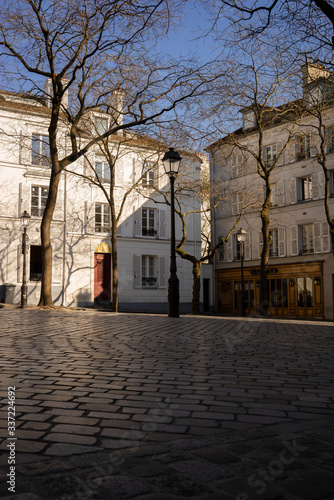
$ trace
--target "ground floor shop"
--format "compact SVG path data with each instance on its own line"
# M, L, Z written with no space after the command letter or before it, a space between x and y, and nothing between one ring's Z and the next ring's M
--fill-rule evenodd
M260 304L260 267L244 267L244 298L247 315L258 313L261 306L265 306L272 317L324 318L324 295L323 262L313 262L311 263L290 264L270 266L268 270L267 295L268 299L266 304ZM216 275L217 279L217 312L224 314L240 315L241 309L242 288L241 283L241 268L218 270Z

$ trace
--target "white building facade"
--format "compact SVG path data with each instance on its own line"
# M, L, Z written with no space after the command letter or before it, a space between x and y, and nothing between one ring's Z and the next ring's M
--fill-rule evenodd
M334 289L334 260L329 228L324 207L325 189L325 178L323 170L317 159L321 142L316 119L306 111L295 121L276 121L265 127L262 148L264 158L270 162L285 148L280 160L271 175L272 191L271 207L269 212L271 242L268 275L268 310L270 315L276 317L322 318L333 319ZM259 281L262 240L260 211L264 196L265 183L258 174L256 160L242 150L243 145L249 150L258 151L259 146L258 133L249 109L243 111L243 128L234 132L235 144L231 149L231 142L223 139L207 148L210 153L210 165L213 182L223 182L227 193L227 201L221 210L215 213L213 229L215 239L226 236L243 208L248 204L239 224L215 258L215 311L225 314L240 314L241 278L240 246L235 235L241 227L247 232L244 247L244 270L246 315L259 314ZM321 112L326 136L326 161L329 174L330 212L334 217L334 110L333 101L328 101ZM309 63L304 69L309 79L305 82L304 102L308 83L313 93L317 82L324 80L316 67ZM287 140L293 126L292 139ZM305 102L306 108L311 105Z
M22 231L20 216L26 210L31 216L27 257L28 304L37 304L40 296L41 264L40 224L48 193L50 166L48 159L48 142L49 108L31 97L0 91L0 181L2 195L0 201L0 301L19 303L22 280ZM169 189L169 182L160 160L161 150L155 149L155 143L147 138L131 135L112 137L111 146L117 150L115 187L117 211L125 194L129 190L118 228L119 308L125 310L167 312L167 283L170 259L170 207L163 202L163 196L154 189L154 185L163 191ZM96 146L86 157L79 160L61 175L56 208L51 227L53 271L52 288L53 298L55 305L91 307L95 304L105 307L110 307L112 274L109 206L102 189L88 179L98 177L107 193L110 188L110 173L109 164ZM192 281L191 264L177 257L178 275L180 282L180 312L191 311ZM187 219L187 243L185 248L199 256L201 251L201 213L193 213ZM203 156L189 154L181 164L192 178L200 178ZM58 148L66 153L66 128L59 135ZM176 240L181 239L181 225L176 217ZM196 199L188 196L185 202L196 207L199 203ZM129 191L135 183L136 188Z

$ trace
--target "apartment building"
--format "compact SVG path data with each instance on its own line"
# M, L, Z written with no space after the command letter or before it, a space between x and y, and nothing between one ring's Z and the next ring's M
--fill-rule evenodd
M330 233L324 206L325 194L325 177L323 169L318 160L321 149L321 134L325 137L324 151L329 178L329 204L331 216L334 217L334 109L333 74L325 68L308 62L303 66L303 98L285 105L281 120L279 117L283 107L268 111L268 122L263 130L262 147L263 160L269 163L279 159L271 174L272 194L269 214L271 243L268 273L267 304L269 314L275 317L324 318L333 320L334 286L334 261ZM241 226L246 232L246 239L243 245L244 269L244 289L247 315L259 313L260 260L263 242L262 238L260 212L264 197L265 184L258 174L256 160L248 151L259 152L259 133L254 112L251 106L242 110L243 127L208 147L213 182L221 183L227 194L227 201L221 209L214 214L213 230L215 239L226 237L241 212L243 213L240 223L220 250L215 259L215 309L222 314L240 314L241 284L241 248L236 235ZM318 110L321 104L322 127L313 110ZM289 106L300 111L286 112ZM276 111L277 118L270 119Z
M163 194L170 186L160 159L168 148L147 137L123 132L110 138L110 145L115 163L115 190L116 212L120 209L122 201L127 194L118 229L119 304L121 310L152 311L167 311L167 284L170 256L170 207L164 203ZM0 95L0 183L1 187L0 210L0 301L6 300L5 292L12 288L14 302L19 304L22 281L22 231L20 216L26 210L31 216L28 232L27 273L28 281L28 304L37 304L40 296L41 262L40 224L48 194L50 175L48 132L50 113L49 104L31 96L2 91ZM111 305L111 252L110 209L104 192L109 193L111 180L109 162L97 145L86 156L73 164L61 174L56 208L51 226L53 271L52 286L53 300L56 305L89 307L97 304L106 307ZM180 281L180 312L191 311L192 279L191 264L177 257L178 274ZM187 217L187 243L185 248L201 255L201 218L198 212ZM205 159L202 155L190 154L185 156L180 170L192 178L200 178ZM107 126L108 117L97 111L90 117L96 129ZM59 135L58 147L62 154L67 150L67 130L65 125ZM186 194L184 203L196 208L200 201ZM176 217L176 239L181 239L181 223Z

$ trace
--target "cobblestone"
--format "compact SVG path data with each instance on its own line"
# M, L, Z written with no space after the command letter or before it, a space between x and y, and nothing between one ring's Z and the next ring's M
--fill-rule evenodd
M15 500L165 500L317 500L334 498L333 462L334 450L334 400L332 363L334 324L317 322L206 317L185 317L174 319L159 315L113 314L90 311L51 311L0 309L0 320L5 327L0 333L0 395L3 405L0 413L2 434L0 463L4 471L8 470L7 425L7 387L16 387L16 493L9 494L6 473L0 473L0 498Z

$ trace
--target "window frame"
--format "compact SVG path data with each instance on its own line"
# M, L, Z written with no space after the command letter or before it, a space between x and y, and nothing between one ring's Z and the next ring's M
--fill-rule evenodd
M156 183L156 171L155 173L156 162L153 161L151 162L145 160L143 163L142 170L142 177L141 181L142 187L144 187L148 188L155 185Z
M314 226L313 222L308 224L304 224L299 226L300 230L299 240L300 242L300 255L314 254L315 252L314 230ZM304 239L307 240L306 243L307 248L305 248L304 241Z
M312 179L312 175L309 175L298 179L298 201L301 202L308 202L312 200L313 198L313 190Z
M38 134L32 133L31 159L31 163L33 166L44 167L51 167L50 149L49 140L49 135ZM38 143L38 148L35 147Z
M145 237L154 238L158 238L157 223L157 209L149 207L142 207L141 212L141 235Z
M95 173L98 181L102 183L111 184L111 167L109 163L110 162L97 160L95 162ZM98 170L98 165L101 165L101 169L100 176ZM104 174L109 170L109 177Z
M44 212L48 196L49 190L48 186L32 185L31 184L30 194L31 212L31 216L34 217L38 217L38 218L42 217ZM33 203L33 199L37 199L37 205L36 207ZM46 196L42 196L42 191L46 189ZM33 193L33 189L37 189L38 191L37 195ZM44 200L46 201L43 205L42 201Z
M157 288L158 284L157 271L157 260L156 256L152 255L147 255L145 254L141 256L141 285L143 289L148 289Z
M310 158L311 156L311 135L309 134L297 134L296 133L294 142L295 146L295 160L296 162L305 160Z
M105 233L109 234L110 232L110 207L108 203L95 202L94 207L94 212L95 216L94 221L94 232L97 233ZM97 212L97 207L100 206L101 208L101 212L99 215ZM100 223L97 222L97 216L100 215L101 219ZM108 223L107 225L105 218L108 217ZM107 226L109 228L106 230ZM107 210L107 213L104 212ZM100 231L99 229L100 226Z
M269 230L269 235L270 235L272 239L270 244L269 253L269 257L278 257L279 255L279 238L278 229L271 229L273 230ZM274 245L274 241L275 243L275 248Z

